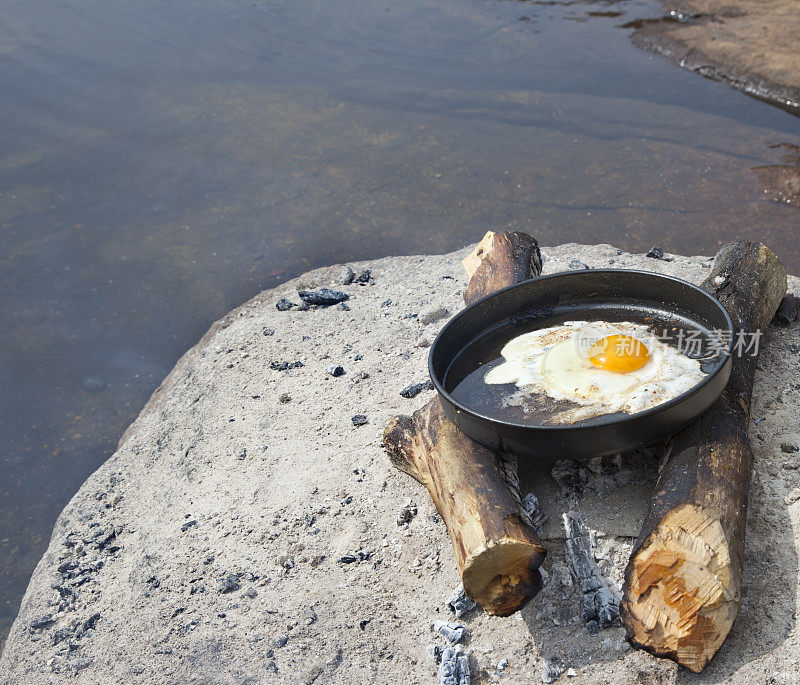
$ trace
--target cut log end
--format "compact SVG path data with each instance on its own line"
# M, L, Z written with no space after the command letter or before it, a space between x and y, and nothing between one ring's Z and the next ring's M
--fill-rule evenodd
M747 499L753 456L747 435L751 395L757 359L756 352L732 355L731 377L720 399L705 413L673 438L671 454L663 465L650 507L626 571L622 614L631 642L657 655L669 657L693 671L701 671L724 641L736 617L741 591ZM764 331L786 291L787 275L778 258L762 244L741 240L724 246L717 254L712 271L701 286L716 297L731 315L735 334Z
M489 231L475 249L462 263L470 279L468 285L463 294L465 303L470 304L483 297L506 286L536 277L542 272L542 260L537 241L527 234L515 231L499 234Z
M494 246L494 238L495 234L492 230L487 232L475 248L467 257L462 260L462 265L469 279L471 279L474 274L492 250Z
M383 434L383 445L394 466L422 482L428 490L448 529L466 593L490 614L506 616L518 610L540 589L541 579L538 570L547 552L521 512L514 478L510 482L498 456L467 438L445 416L438 399L434 399L416 411L413 417L399 416L391 418Z
M420 481L420 477L409 456L412 452L412 444L414 436L414 423L412 417L404 415L398 415L389 420L383 434L383 447L395 467Z
M711 518L698 507L688 504L670 511L632 559L627 571L627 593L622 608L622 617L628 631L635 643L657 655L672 658L693 671L700 672L719 649L734 622L740 597L728 552L729 546L719 521Z
M541 586L541 576L538 570L546 554L546 550L540 545L515 538L503 538L492 542L486 548L475 551L465 564L462 580L466 594L479 603L489 615L508 616L521 608L525 602L536 594Z

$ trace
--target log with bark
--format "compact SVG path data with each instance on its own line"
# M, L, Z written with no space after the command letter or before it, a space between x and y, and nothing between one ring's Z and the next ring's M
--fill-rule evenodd
M761 331L767 327L786 291L786 272L775 255L762 244L743 241L724 246L717 255L712 271L702 286L717 297L728 310L734 322L734 349L731 378L721 397L706 414L675 436L670 455L661 471L648 514L626 570L621 614L631 642L656 655L670 658L699 673L722 645L736 617L740 600L747 497L753 457L748 435L751 395L757 359L757 344L746 349L747 343L757 343Z
M481 605L487 613L505 616L517 611L538 590L540 579L538 569L547 553L520 501L516 462L513 457L496 453L471 440L446 417L438 399L434 398L412 416L398 416L391 419L384 433L384 446L393 464L425 485L448 529L466 594ZM470 280L464 294L465 303L469 304L498 289L540 275L542 263L538 245L532 237L519 231L497 234L489 232L463 264Z

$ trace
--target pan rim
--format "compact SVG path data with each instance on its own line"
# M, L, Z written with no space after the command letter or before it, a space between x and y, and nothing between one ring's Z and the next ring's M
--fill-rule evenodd
M725 306L712 294L698 285L677 277L656 272L637 269L598 268L589 270L576 271L572 270L561 271L530 279L504 287L483 297L461 310L447 322L439 332L431 345L428 356L428 370L429 376L439 396L444 398L459 412L480 420L508 428L535 431L555 431L588 430L616 425L623 425L638 418L650 416L664 411L685 401L700 391L731 363L735 325ZM723 314L731 334L728 338L724 361L720 364L700 382L685 392L663 403L642 411L622 417L618 414L602 415L576 423L560 425L548 424L522 423L501 420L475 411L454 398L444 388L433 367L434 352L442 339L454 322L467 312L477 307L484 302L503 293L526 285L533 281L550 280L567 275L613 273L635 274L650 278L664 279L686 286L712 301ZM610 417L604 420L604 416Z

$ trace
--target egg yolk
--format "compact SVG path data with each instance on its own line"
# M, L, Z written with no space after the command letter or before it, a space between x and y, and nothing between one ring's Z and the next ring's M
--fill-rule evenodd
M589 350L588 356L589 360L595 367L612 372L627 373L640 369L648 362L650 354L644 344L636 338L627 335L615 334L603 338L594 343Z

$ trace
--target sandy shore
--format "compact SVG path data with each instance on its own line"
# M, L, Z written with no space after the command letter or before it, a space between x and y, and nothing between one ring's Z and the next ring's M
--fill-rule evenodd
M633 39L641 46L663 54L676 63L710 78L722 80L752 95L800 113L800 11L793 0L680 0L676 2L662 2L666 17L660 20L640 22Z

